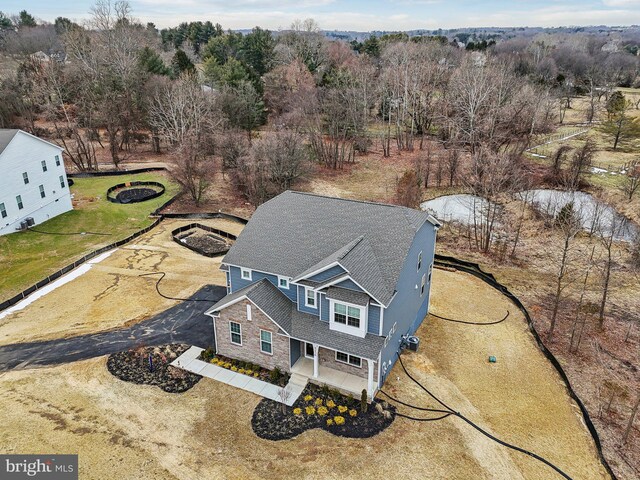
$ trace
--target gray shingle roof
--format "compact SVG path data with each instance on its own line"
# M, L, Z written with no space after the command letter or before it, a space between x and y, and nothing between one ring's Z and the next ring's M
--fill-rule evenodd
M288 299L284 294L267 279L262 279L226 296L214 305L207 313L212 313L223 309L230 304L245 296L269 317L286 333L293 338L320 345L354 355L376 360L384 343L384 338L375 335L369 334L362 338L329 329L329 323L321 321L316 316L298 311L295 304Z
M352 278L380 302L387 306L393 297L400 272L417 230L427 221L438 224L428 213L398 206L326 197L311 194L287 191L262 205L258 208L245 228L224 258L223 263L296 278L336 262L348 270Z
M0 129L0 155L8 145L19 131L18 129Z
M297 339L316 344L329 348L361 357L376 360L384 344L384 337L374 335L367 333L364 338L359 337L345 333L335 331L330 329L328 322L321 321L315 316L298 311L294 309L291 336Z
M369 302L369 296L363 292L359 292L354 290L331 286L327 289L326 297L334 300L341 301L357 305L366 306Z

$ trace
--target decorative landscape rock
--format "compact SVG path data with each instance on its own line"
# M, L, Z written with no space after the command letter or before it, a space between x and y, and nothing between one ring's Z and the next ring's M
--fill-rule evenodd
M184 344L170 344L153 347L142 347L112 354L107 361L107 368L111 374L122 380L138 384L154 385L169 393L182 393L193 387L202 377L170 365L170 363L190 347Z
M389 426L395 420L395 408L387 404L384 408L376 407L376 402L369 405L366 412L362 412L359 401L329 389L309 384L293 405L284 409L281 403L264 398L257 406L252 416L252 428L258 437L275 441L293 438L310 429L321 428L335 435L350 438L368 438L376 435ZM337 416L343 419L336 421Z

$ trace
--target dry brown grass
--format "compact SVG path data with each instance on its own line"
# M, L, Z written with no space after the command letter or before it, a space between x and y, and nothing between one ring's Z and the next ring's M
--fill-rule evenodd
M209 284L225 284L224 274L219 269L221 257L209 258L177 245L171 238L171 230L192 221L168 219L149 232L114 252L106 259L95 265L86 273L37 300L25 308L0 319L0 344L46 340L108 330L144 320L178 303L158 296L154 290L158 276L140 277L142 273L165 271L166 275L162 282L162 293L180 298L190 296L203 286ZM241 224L221 219L208 220L197 220L201 223L237 234L243 229Z
M252 411L259 401L257 396L205 378L191 390L181 395L168 394L157 388L120 382L106 371L104 357L57 367L9 372L0 378L3 395L0 400L0 449L6 453L53 452L80 453L80 476L84 479L123 478L218 478L241 479L278 478L328 478L545 479L556 478L550 471L533 460L502 448L486 439L455 418L429 423L418 423L399 418L386 430L371 439L344 439L319 430L308 431L290 441L272 442L255 437L250 426ZM507 322L493 327L466 327L428 319L418 331L423 341L418 354L405 354L407 367L447 402L500 437L545 456L576 478L607 478L577 410L552 367L538 349L521 316L514 312ZM468 275L438 271L434 272L433 308L436 312L480 320L502 315L511 305L491 287ZM433 404L395 365L385 388L404 400L421 405ZM487 354L497 354L498 364L490 365L486 361Z

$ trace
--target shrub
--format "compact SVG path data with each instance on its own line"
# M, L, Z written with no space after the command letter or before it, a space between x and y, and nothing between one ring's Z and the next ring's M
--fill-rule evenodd
M274 368L274 369L270 371L269 376L270 382L276 384L281 379L282 375L282 374L281 370L277 367Z
M312 395L305 395L304 400L304 401L308 401L307 402L312 400L313 399Z
M253 371L251 370L247 370L246 369L245 374L251 376L253 373Z
M328 413L328 409L327 408L323 406L319 406L317 410L318 415L323 416L327 414Z
M294 415L301 415L302 411L301 408L294 408L293 411Z
M236 366L231 366L231 370L235 372L238 370Z
M316 412L316 411L315 407L311 406L307 406L305 409L306 414L310 416L315 414Z
M330 392L330 389L328 385L324 384L323 385L321 388L322 394L326 396L328 396Z
M326 406L329 408L334 408L336 405L334 401L330 399L326 402Z
M334 424L334 420L332 418L328 418L326 421L326 423L329 427L330 426Z
M334 416L334 421L336 425L342 425L346 422L345 421L344 417L340 416Z
M238 373L243 374L245 374L245 370L244 368L240 368L238 371Z
M347 412L348 408L345 406L344 406L341 405L337 407L339 412L342 413L343 413Z
M315 405L319 406L323 405L323 399L321 398L316 398L315 403L314 401Z
M349 415L352 417L356 417L357 415L357 410L355 409L350 409L349 411Z
M256 372L252 375L257 378L259 375L259 374L260 373Z
M361 403L360 401L361 411L364 413L366 413L368 408L367 397L367 390L365 389L363 389L361 395Z

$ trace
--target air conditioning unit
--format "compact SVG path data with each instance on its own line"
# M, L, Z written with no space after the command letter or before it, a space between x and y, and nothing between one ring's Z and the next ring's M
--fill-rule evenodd
M18 227L15 229L19 231L23 231L27 230L28 226L27 222L28 221L24 220L20 222L19 227Z
M417 351L419 346L420 340L417 336L410 336L406 339L409 350L413 351Z
M28 227L36 225L33 217L28 217L24 220L28 223L27 224Z

